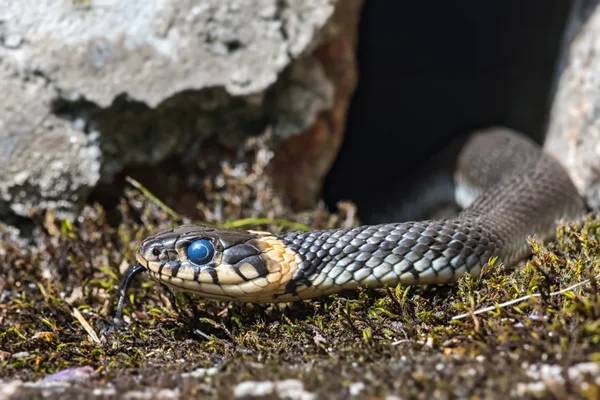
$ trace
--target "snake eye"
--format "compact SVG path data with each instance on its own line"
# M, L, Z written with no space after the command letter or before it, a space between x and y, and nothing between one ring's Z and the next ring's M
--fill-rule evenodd
M187 251L187 255L190 261L195 264L200 265L206 264L211 261L214 255L215 250L213 244L208 240L204 239L200 239L193 242L188 246Z
M158 247L154 247L152 250L152 254L156 257L160 256L161 252L159 248Z

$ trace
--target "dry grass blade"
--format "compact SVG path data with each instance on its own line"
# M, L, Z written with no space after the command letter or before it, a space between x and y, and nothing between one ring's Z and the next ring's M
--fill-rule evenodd
M101 342L99 338L91 326L80 312L75 307L73 310L73 314L81 324L92 339L94 342L100 344Z
M129 183L137 189L148 199L156 205L166 213L173 218L180 220L181 216L159 199L140 183L132 178L128 176L124 179Z
M488 312L495 310L499 308L505 308L512 305L528 300L528 299L542 296L538 293L528 295L515 299L492 306L482 308L473 312L466 313L458 315L453 317L452 320L456 320L463 319L470 316L482 314ZM576 288L590 283L592 279L588 279L572 285L568 287L555 292L551 292L548 296L555 296L563 294L572 290ZM595 275L594 280L600 279L600 275Z

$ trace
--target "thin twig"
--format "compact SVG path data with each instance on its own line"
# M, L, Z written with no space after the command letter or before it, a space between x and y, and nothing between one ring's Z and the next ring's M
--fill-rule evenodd
M504 308L516 304L534 297L540 297L542 294L536 293L534 294L528 295L502 303L496 305L483 308L470 313L466 313L455 316L451 319L454 320L463 319L469 316L481 314L487 312L492 311L498 308ZM561 290L554 292L550 293L549 296L554 296L566 293L576 288L590 283L592 279L587 279ZM600 275L596 275L593 279L596 280L600 279Z

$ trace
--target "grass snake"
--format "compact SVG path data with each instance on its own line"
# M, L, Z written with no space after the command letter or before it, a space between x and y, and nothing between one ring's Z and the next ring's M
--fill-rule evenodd
M508 129L497 128L473 133L455 156L453 176L455 201L463 209L456 217L361 226L353 228L275 233L211 228L198 225L185 225L161 232L142 241L136 254L137 263L124 274L117 314L121 315L125 294L134 276L145 271L157 281L175 289L195 293L211 299L259 303L292 301L311 298L361 286L373 288L403 284L442 284L454 281L467 273L477 276L485 264L495 255L505 265L510 266L523 259L530 253L526 238L533 236L542 241L553 238L557 221L579 217L585 209L583 200L560 163L529 139Z

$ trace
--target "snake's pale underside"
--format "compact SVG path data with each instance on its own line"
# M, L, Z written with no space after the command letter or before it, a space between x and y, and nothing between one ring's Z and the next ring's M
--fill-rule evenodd
M206 298L257 303L290 301L311 298L361 286L373 288L403 284L441 284L453 281L467 273L477 276L493 256L509 267L529 255L528 236L547 241L555 234L557 221L579 218L584 213L584 202L561 164L528 138L504 128L495 128L473 133L455 156L453 179L455 200L463 209L457 216L448 218L361 226L353 228L275 233L211 228L195 225L185 225L159 233L142 241L136 256L138 263L125 275L119 311L130 280L143 270L159 282L176 289L200 294Z

